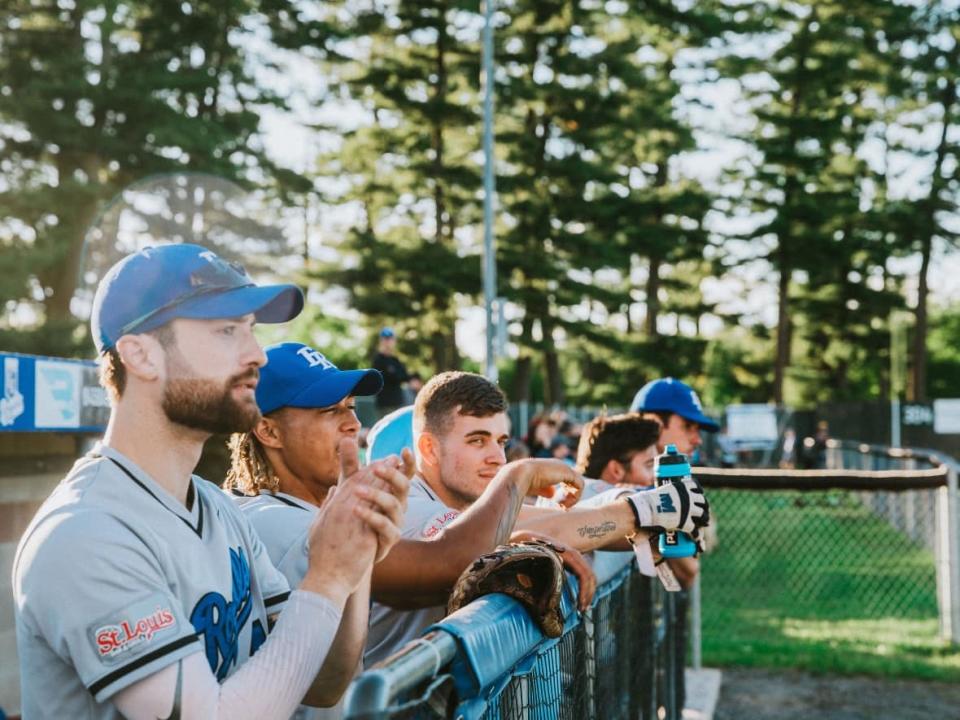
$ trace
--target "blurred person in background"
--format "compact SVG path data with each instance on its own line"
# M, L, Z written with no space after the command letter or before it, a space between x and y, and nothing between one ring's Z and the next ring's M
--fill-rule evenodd
M505 447L506 462L512 462L517 460L531 457L530 448L521 440L511 438L507 443Z
M405 365L396 355L397 338L392 328L384 327L378 335L378 346L372 362L372 367L380 372L383 378L383 388L376 398L378 413L381 417L407 404L404 384L410 380L410 376Z

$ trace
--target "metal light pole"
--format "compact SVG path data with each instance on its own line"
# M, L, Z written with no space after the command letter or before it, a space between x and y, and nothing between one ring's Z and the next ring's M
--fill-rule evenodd
M498 380L495 345L496 333L493 310L496 294L496 268L495 247L493 231L495 191L494 162L493 111L494 80L493 75L493 7L495 0L484 0L485 23L483 33L483 78L484 92L483 115L484 185L484 240L483 277L486 329L485 376L493 382Z

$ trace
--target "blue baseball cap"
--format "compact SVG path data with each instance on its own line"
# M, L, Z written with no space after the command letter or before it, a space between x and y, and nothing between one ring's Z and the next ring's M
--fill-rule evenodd
M404 448L414 449L413 430L413 412L414 406L410 405L394 411L380 419L371 429L367 436L367 464L391 455L399 455Z
M225 261L209 249L193 244L174 244L147 248L127 256L114 265L99 282L93 303L91 322L92 335L99 354L109 351L124 334L149 332L176 318L207 319L232 318L254 313L259 322L269 323L284 322L298 315L305 303L300 289L290 284L257 286L240 265Z
M696 423L708 432L718 432L719 424L704 414L702 404L696 392L689 385L670 377L651 381L641 388L634 398L630 410L636 412L671 412Z
M394 338L395 334L393 329L389 327L385 327L379 332L379 337L384 338Z
M267 414L282 407L317 408L332 406L351 395L375 395L383 388L382 374L376 369L340 370L318 351L302 343L287 342L265 348L267 364L260 369L260 378L256 388L256 401L262 413Z

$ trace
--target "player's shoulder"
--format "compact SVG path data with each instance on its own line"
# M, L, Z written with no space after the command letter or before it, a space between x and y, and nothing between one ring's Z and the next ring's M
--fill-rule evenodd
M35 582L55 582L74 567L87 567L98 562L97 558L107 557L121 548L137 554L150 553L151 540L131 528L126 521L108 508L96 505L75 503L53 503L35 517L20 540L14 557L13 572L15 595L28 588Z
M447 525L457 518L460 512L445 505L423 479L417 475L411 483L408 498L408 507L405 515L402 530L402 536L409 539L429 539L434 537Z
M221 494L243 514L249 517L257 515L273 515L291 518L312 518L319 511L318 507L299 498L283 493L262 492L257 495L247 495L239 494L233 491L225 490Z
M95 495L103 493L111 469L102 457L84 456L76 461L71 469L41 505L21 538L21 545L35 536L40 528L47 525L58 528L60 533L70 532L75 528L85 528L89 525L96 527L98 519L110 525L115 523L111 513Z
M306 532L313 523L319 508L298 498L281 493L264 493L254 496L236 495L225 491L224 495L228 500L246 519L253 527L262 540L270 546L274 542L291 541Z

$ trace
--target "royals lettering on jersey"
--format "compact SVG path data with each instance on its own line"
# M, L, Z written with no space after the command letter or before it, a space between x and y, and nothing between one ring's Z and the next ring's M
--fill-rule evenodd
M190 621L204 643L205 652L211 668L219 681L223 680L237 663L239 637L251 614L251 577L249 564L242 548L230 549L230 558L232 577L232 597L229 601L217 592L207 592L196 604L190 616ZM250 653L251 657L267 637L261 622L257 621L252 629Z

